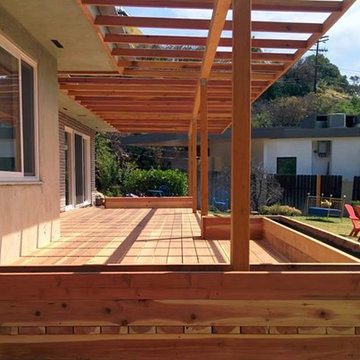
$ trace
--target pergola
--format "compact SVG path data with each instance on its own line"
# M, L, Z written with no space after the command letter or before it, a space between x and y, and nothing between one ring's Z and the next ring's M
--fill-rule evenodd
M232 126L232 182L231 265L233 270L249 270L250 156L251 104L294 64L339 19L355 0L332 1L314 0L175 0L78 0L84 14L92 24L112 62L114 70L110 72L61 72L59 76L60 90L93 112L120 132L145 133L153 132L172 133L189 133L189 187L195 213L197 202L197 163L196 158L197 134L200 133L201 195L201 216L208 214L208 163L208 133L222 133L228 126ZM118 6L212 10L212 19L164 18L106 15L109 8ZM130 27L161 29L154 35L127 33ZM323 20L319 22L293 22L293 17L312 18L309 14L318 14ZM251 21L255 11L270 19L280 17L282 21ZM193 32L207 31L207 36L188 36L189 30ZM162 35L169 29L174 30L182 35Z

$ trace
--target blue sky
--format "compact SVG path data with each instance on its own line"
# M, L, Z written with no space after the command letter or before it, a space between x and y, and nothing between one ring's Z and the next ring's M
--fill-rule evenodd
M325 55L335 64L338 66L342 73L348 76L355 75L360 75L360 0L358 0L350 9L328 32L329 40L326 45L328 51ZM160 17L168 17L210 19L211 15L211 11L203 10L170 9L148 8L139 8L125 7L126 11L133 16ZM322 22L329 14L278 13L276 12L253 12L253 20L262 20L287 21L291 20L297 22ZM189 31L171 29L167 30L159 29L140 29L146 34L186 35L191 36L206 36L208 31L187 30ZM254 33L256 38L289 38L289 35L285 34ZM222 36L226 37L231 36L230 32L224 32ZM296 38L303 39L308 36L299 34ZM231 12L229 12L228 19L231 19ZM231 49L219 49L225 51ZM293 33L290 37L294 38Z

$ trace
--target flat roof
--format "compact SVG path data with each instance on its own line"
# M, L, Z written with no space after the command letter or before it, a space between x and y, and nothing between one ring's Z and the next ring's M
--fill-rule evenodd
M313 129L301 128L292 128L281 127L277 128L252 128L252 139L298 139L321 138L331 139L331 138L354 137L360 137L360 127L346 128L317 128ZM188 138L187 135L181 134L173 134L156 133L152 134L132 135L122 138L122 144L126 145L143 146L187 146L188 142ZM231 128L222 134L215 134L209 135L209 141L224 140L230 140L231 136Z

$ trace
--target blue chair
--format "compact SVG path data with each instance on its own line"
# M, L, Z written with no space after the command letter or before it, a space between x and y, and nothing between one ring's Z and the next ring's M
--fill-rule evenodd
M229 210L229 192L225 190L220 190L216 192L214 197L213 198L213 207L223 212L225 212Z
M171 191L169 187L166 185L161 185L159 188L160 192L161 190L163 194L163 196L169 197L170 196L174 196L174 195Z

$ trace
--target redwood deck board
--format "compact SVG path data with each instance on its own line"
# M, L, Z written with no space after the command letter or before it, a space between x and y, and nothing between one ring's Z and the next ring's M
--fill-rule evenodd
M226 240L204 240L200 238L201 232L197 219L190 209L119 209L85 208L61 214L61 238L17 260L14 264L19 265L71 265L94 264L213 264L229 263L230 242ZM269 245L259 240L250 240L250 257L251 263L270 263L287 262L286 258L272 249Z

